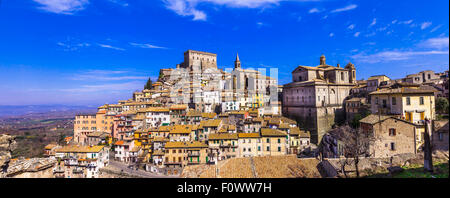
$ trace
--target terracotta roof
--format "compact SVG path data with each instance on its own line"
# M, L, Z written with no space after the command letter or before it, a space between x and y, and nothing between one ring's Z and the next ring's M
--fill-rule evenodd
M210 118L211 119L215 118L217 114L215 113L203 113L200 115L204 118Z
M261 136L265 136L280 137L285 137L287 134L284 132L276 129L266 128L261 128Z
M209 134L208 139L211 140L228 139L238 139L238 137L237 133L212 133L214 134Z
M175 127L174 125L170 131L170 134L187 134L191 133L192 129L192 125L175 125Z
M168 142L165 144L165 148L185 148L186 146L187 145L183 142Z
M296 124L298 123L296 121L283 116L281 117L280 118L283 123Z
M421 93L430 94L434 94L437 90L434 88L430 86L422 86L419 88L411 88L407 87L395 88L391 88L383 89L369 93L369 95L374 95L393 94L423 94Z
M290 127L288 123L281 123L278 128L281 129L289 129Z
M157 107L149 107L151 108L147 108L146 111L149 112L168 112L170 111L169 108Z
M259 138L261 137L259 133L238 133L238 137L241 138Z
M199 128L208 127L217 127L221 124L222 120L218 119L213 119L215 120L204 120L200 122Z
M360 120L360 123L374 124L389 118L393 116L379 115L371 114L369 115L364 118Z
M117 142L116 140L115 145L123 145L124 143L124 141L122 140L118 141Z
M187 109L187 105L183 104L176 104L171 106L170 105L170 110L183 110Z
M195 141L187 143L187 147L190 148L208 148L208 145L203 142L198 141Z
M61 148L56 149L56 152L61 153L95 153L99 152L105 147L104 145L88 146L70 145L69 146L65 146Z
M186 116L189 117L201 117L202 115L203 114L199 111L193 110L191 110L187 112Z

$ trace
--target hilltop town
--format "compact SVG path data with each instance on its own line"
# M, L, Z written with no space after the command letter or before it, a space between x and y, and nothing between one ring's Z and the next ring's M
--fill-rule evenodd
M73 126L73 135L66 137L62 143L52 143L44 147L46 157L32 163L42 163L40 171L52 167L47 176L61 178L98 178L113 172L117 177L127 175L140 175L144 177L219 177L306 177L335 176L346 174L344 165L359 167L354 158L359 157L369 160L379 159L392 167L394 157L399 165L424 153L427 135L434 151L443 152L448 157L448 71L438 73L428 70L406 76L400 79L392 79L385 75L375 75L365 80L357 80L358 66L350 62L343 67L327 65L325 55L321 55L316 66L300 65L292 69L292 82L280 86L269 69L253 69L242 65L237 54L233 68L218 69L217 54L190 50L184 52L184 61L173 68L161 69L157 81L152 82L141 91L132 92L132 98L119 100L117 104L106 104L99 107L95 114L76 114ZM7 168L5 176L14 176L22 174L24 170ZM9 167L15 167L15 163L24 164L15 158L9 162ZM315 171L307 173L305 164L311 164ZM325 161L329 161L333 170L328 170ZM341 163L343 159L352 161L345 165ZM280 175L274 173L281 170Z

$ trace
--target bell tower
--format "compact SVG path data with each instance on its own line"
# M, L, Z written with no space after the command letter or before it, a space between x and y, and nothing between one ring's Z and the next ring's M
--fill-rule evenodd
M241 68L241 61L240 63L238 52L236 58L236 59L234 63L235 63L235 69L240 68Z
M324 55L322 54L320 57L320 65L326 65L326 59Z

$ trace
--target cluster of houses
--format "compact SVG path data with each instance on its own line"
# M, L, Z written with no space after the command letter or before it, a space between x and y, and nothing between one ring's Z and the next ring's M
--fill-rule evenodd
M448 97L448 71L444 73L437 73L426 71L398 80L391 80L386 75L373 76L363 81L356 80L356 66L350 62L344 67L328 65L322 54L319 66L298 66L292 73L293 82L278 87L276 78L265 76L264 71L247 69L242 69L238 55L233 69L225 71L217 68L217 56L211 53L189 50L184 53L184 61L174 69L161 69L158 81L152 84L151 88L134 92L132 98L125 100L119 100L117 104L107 104L100 106L96 114L76 115L74 123L74 135L66 146L50 145L46 148L46 154L58 158L58 166L54 171L55 177L98 177L98 169L108 165L109 158L126 163L140 165L151 171L172 170L178 171L187 165L204 164L214 164L221 160L237 157L270 156L293 154L308 156L317 156L317 145L326 144L331 150L327 157L339 157L343 155L339 145L346 141L330 132L339 125L357 119L359 128L365 132L374 134L379 138L371 146L373 157L387 157L404 153L418 153L424 144L425 119L432 120L430 131L438 133L433 140L448 150L448 131L442 129L448 126L448 122L435 124L435 97Z

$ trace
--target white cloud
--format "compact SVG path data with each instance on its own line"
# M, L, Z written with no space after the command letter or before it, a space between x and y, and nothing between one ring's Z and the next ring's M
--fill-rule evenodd
M333 37L334 35L334 33L330 33L329 36L329 37Z
M428 51L402 51L395 50L391 51L386 51L380 52L373 54L360 53L352 56L352 58L360 62L365 63L374 63L383 62L396 61L407 60L418 56L433 55L444 55L450 53L447 51L434 51L436 50Z
M436 38L431 38L422 42L417 45L420 47L426 48L439 49L448 49L449 47L449 37L440 37Z
M79 49L79 48L88 47L91 45L88 43L73 43L69 40L65 42L57 42L56 44L61 47L62 47L64 51L75 51Z
M251 9L259 8L263 9L272 6L277 6L280 2L285 1L293 1L291 0L162 0L164 3L167 9L171 10L181 16L194 16L193 20L200 20L207 21L207 16L205 12L197 8L197 5L202 4L210 4L235 8L253 8ZM297 2L320 1L318 0L294 0Z
M433 24L430 22L425 22L421 24L421 29L423 30L427 28Z
M366 34L363 36L369 37L377 35L376 34L376 32L371 32L373 33Z
M54 13L61 14L71 15L78 11L85 9L85 7L89 4L89 0L32 0L42 5L39 8L39 9Z
M413 20L410 20L406 21L399 21L398 24L410 24L414 21Z
M309 10L309 11L307 12L311 14L312 13L317 13L322 12L320 10L316 8L313 8Z
M347 27L347 28L351 30L353 30L355 26L355 24L352 24Z
M98 46L105 48L114 49L115 50L124 51L125 49L117 47L111 46L112 45L102 44L98 44Z
M390 23L395 24L399 21L398 20L394 20Z
M133 46L143 48L158 49L166 49L168 48L164 47L148 44L143 43L145 44L143 44L130 42L129 44Z
M442 26L443 25L439 25L435 27L429 32L434 32Z
M360 33L361 32L356 32L354 35L354 37L359 37Z
M334 13L347 11L352 10L358 7L357 6L356 4L352 4L350 5L349 5L345 7L336 9L331 11L331 13Z
M374 26L377 22L377 21L375 17L372 22L369 26L369 27Z
M109 2L119 5L124 7L128 7L130 5L126 2L121 0L109 0Z

